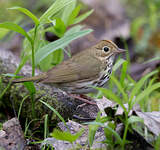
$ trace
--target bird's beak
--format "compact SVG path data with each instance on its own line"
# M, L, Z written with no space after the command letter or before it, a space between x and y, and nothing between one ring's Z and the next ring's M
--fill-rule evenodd
M122 53L128 51L123 49L118 48L117 53Z

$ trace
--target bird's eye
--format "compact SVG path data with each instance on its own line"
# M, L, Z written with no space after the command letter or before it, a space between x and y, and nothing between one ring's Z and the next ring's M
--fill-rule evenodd
M106 52L110 51L108 50L110 49L106 46L105 46L101 49L104 50Z

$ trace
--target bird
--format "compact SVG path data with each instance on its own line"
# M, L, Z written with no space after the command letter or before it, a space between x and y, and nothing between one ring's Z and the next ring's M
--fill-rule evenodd
M105 84L109 79L112 72L113 63L115 58L115 55L127 51L119 48L115 43L110 40L101 40L96 44L91 47L81 51L70 58L57 65L48 71L36 76L32 77L26 77L18 79L13 80L12 82L14 83L27 82L31 81L36 82L38 82L51 85L56 87L70 94L86 94L91 93L95 91L95 87L103 87Z

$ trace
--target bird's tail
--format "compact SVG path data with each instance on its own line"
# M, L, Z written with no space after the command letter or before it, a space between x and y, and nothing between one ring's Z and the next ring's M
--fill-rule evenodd
M44 79L45 79L46 75L45 73L43 74L32 77L27 77L13 80L12 83L18 83L25 82L34 81L39 82Z

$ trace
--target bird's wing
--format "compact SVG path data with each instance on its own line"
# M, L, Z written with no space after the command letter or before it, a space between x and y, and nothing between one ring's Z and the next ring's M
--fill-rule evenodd
M81 80L87 80L96 76L100 73L101 69L100 70L101 65L101 61L98 59L94 57L83 55L77 55L77 56L70 59L58 65L47 73L47 78L41 81L44 83L64 83Z

